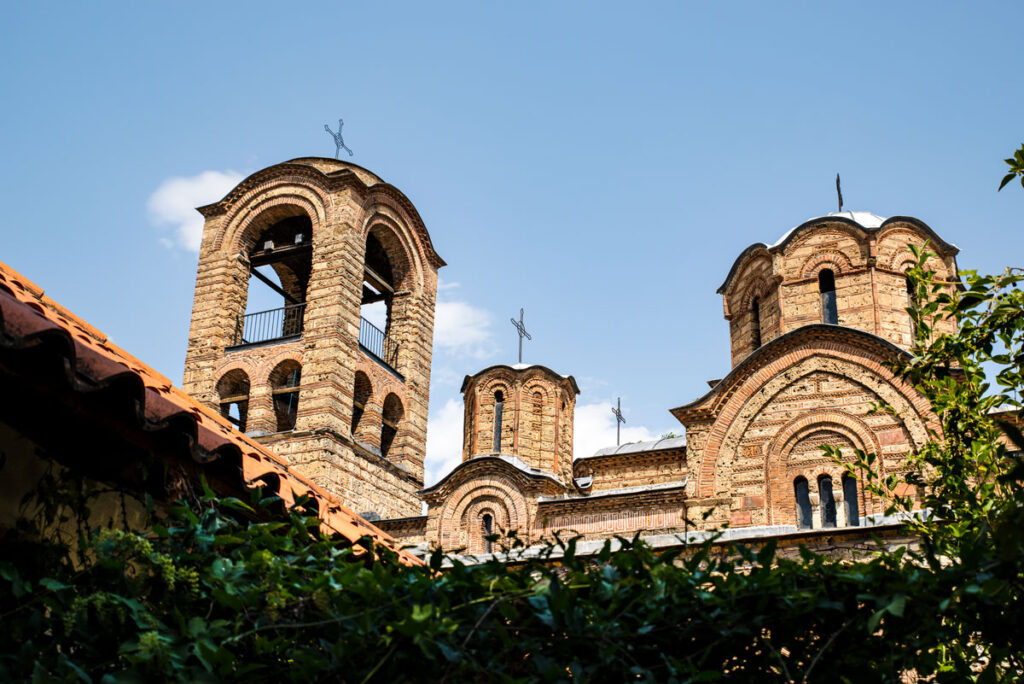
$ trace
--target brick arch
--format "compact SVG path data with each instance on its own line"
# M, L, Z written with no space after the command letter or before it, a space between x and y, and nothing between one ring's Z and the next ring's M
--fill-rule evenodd
M466 532L466 541L465 546L468 552L475 554L485 552L483 530L478 528L484 514L492 515L492 533L497 534L510 529L509 524L511 516L506 504L501 498L489 495L482 495L474 498L464 510L459 529Z
M856 449L881 455L881 444L872 429L859 417L845 412L828 409L817 409L798 416L782 427L768 443L765 455L765 496L768 524L784 524L793 515L792 487L795 476L789 457L793 449L806 439L820 433L836 434ZM805 477L809 483L815 482L823 475L829 475L838 483L846 471L841 465L833 463L821 463L799 469L798 475ZM868 503L861 488L860 510L865 510Z
M801 278L816 277L819 271L826 267L831 269L836 276L851 271L855 267L848 255L838 250L822 250L808 257L800 267L799 272Z
M489 500L500 501L507 516L504 528L527 533L529 529L529 518L525 497L512 479L501 473L490 471L468 479L455 489L449 496L440 514L439 525L439 542L442 548L452 548L465 545L461 532L461 522L465 519L466 511L473 503L485 498Z
M730 311L734 303L741 310L748 305L754 294L750 294L750 288L760 281L767 281L770 290L771 285L770 281L772 268L772 256L762 248L747 256L733 278L727 291L723 293L726 301L730 303Z
M776 289L775 284L772 279L768 274L762 273L751 278L749 282L742 292L736 297L735 301L737 305L736 311L746 311L751 309L754 298L760 298L762 301Z
M297 348L285 348L261 360L258 366L255 370L258 375L254 379L254 384L259 381L259 384L270 384L270 374L279 366L286 361L291 361L297 364L301 367L303 364L303 357L302 350Z
M826 371L853 381L900 411L904 427L911 436L912 447L919 448L927 441L927 426L930 422L930 408L925 400L909 385L894 375L878 360L865 356L864 351L850 344L825 343L815 346L813 342L768 362L741 382L718 409L716 418L708 434L697 480L697 496L710 496L727 491L727 483L720 476L721 469L730 465L744 433L760 412L787 386L816 371Z
M376 207L371 207L362 221L361 235L364 243L371 233L376 236L384 248L393 267L400 275L395 290L410 290L417 293L421 292L424 286L424 269L419 247L414 234L404 223L385 213L375 211Z
M261 187L248 194L227 217L216 248L234 254L246 250L245 241L254 237L256 229L271 225L280 220L291 216L304 215L310 219L314 236L327 222L327 197L321 188L305 185L275 184L268 187Z

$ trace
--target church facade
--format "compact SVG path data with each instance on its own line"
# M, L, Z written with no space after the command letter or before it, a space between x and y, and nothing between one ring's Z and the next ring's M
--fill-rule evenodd
M591 541L641 533L663 537L726 525L761 536L861 528L877 521L883 506L820 450L822 445L875 452L884 473L898 472L907 453L922 446L935 422L923 397L887 369L886 362L908 350L913 337L906 272L915 260L907 245L925 245L935 254L929 266L955 287L957 250L918 219L845 211L806 221L773 244L752 244L737 257L720 289L730 332L732 368L702 397L671 409L686 436L604 449L573 458L573 412L580 389L573 377L541 365L496 365L466 376L462 388L465 410L462 462L438 482L424 488L423 474L437 270L444 265L412 203L398 190L359 166L330 159L305 157L254 173L219 202L200 209L205 218L185 376L185 389L401 542L483 554L494 550L488 536L513 529L527 544L576 533ZM267 282L282 299L279 309L247 312L247 287L255 279ZM891 413L872 410L879 403L895 408ZM384 321L367 320L372 306Z

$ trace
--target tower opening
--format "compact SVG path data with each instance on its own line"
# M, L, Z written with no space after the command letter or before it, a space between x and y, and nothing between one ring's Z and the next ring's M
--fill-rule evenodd
M244 371L236 369L228 372L218 381L216 388L218 396L221 415L228 419L240 431L245 432L249 400L250 382L248 377Z
M502 390L499 390L494 393L494 419L493 442L492 452L495 454L501 454L501 443L502 421L504 398Z
M364 413L366 404L372 394L372 385L367 375L361 371L356 371L355 376L353 394L353 406L351 426L352 433L355 434Z
M404 414L404 410L400 400L397 395L390 393L385 399L382 411L382 421L380 447L382 457L389 457L388 456L400 427L400 423Z
M832 270L828 269L824 269L818 273L818 281L821 300L822 322L826 324L838 325L838 316L834 274Z
M760 304L760 298L755 297L752 302L752 328L751 332L752 346L754 350L758 349L762 344L761 331Z
M307 290L312 268L312 224L308 216L301 215L284 218L258 232L252 239L247 251L250 271L247 287L245 313L239 318L234 344L245 344L301 335Z
M364 269L361 298L361 320L359 341L367 349L390 366L396 367L398 349L392 333L394 318L394 300L398 282L397 274L387 250L377 235L372 230L366 237Z
M270 381L276 424L276 430L280 432L294 430L296 425L301 377L301 366L295 360L287 360L280 363L270 374Z

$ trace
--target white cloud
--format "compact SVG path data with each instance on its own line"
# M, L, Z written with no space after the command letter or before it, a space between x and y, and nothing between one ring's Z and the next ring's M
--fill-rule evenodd
M242 180L243 174L232 171L216 171L208 170L191 177L171 177L162 182L148 199L147 206L151 221L156 225L171 232L173 237L160 239L161 244L169 247L176 246L193 251L198 251L201 241L203 225L203 218L195 209L200 206L217 201Z
M463 405L461 401L450 398L438 409L432 409L428 423L425 464L425 487L435 483L461 462L463 439Z
M459 288L461 283L455 282L448 282L443 280L439 278L437 287L437 291L440 292Z
M448 301L442 300L437 302L435 313L434 343L436 348L452 355L466 356L479 360L492 355L496 350L491 329L491 315L486 310L475 307L463 301Z
M574 457L592 456L600 448L616 445L616 421L611 411L612 401L601 401L596 403L576 405L574 415ZM653 440L659 436L641 425L632 425L628 422L621 427L621 443Z

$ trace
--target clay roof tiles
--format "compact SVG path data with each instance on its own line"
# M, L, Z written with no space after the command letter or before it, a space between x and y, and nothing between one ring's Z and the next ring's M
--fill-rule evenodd
M176 429L185 434L193 459L200 463L211 462L229 454L240 453L244 480L250 483L269 476L279 478L278 495L290 506L299 495L308 495L316 502L325 533L339 535L353 543L364 537L397 550L397 543L389 536L348 509L333 495L303 476L291 470L287 461L234 428L226 419L173 385L170 380L113 343L100 331L44 294L41 287L0 261L0 344L9 348L25 348L45 339L62 357L74 390L82 392L115 385L127 392L134 392L140 408L140 427L145 430ZM415 564L422 563L407 551L399 551L402 561Z

